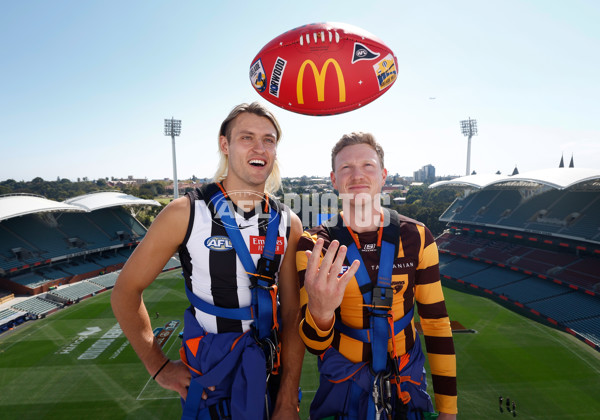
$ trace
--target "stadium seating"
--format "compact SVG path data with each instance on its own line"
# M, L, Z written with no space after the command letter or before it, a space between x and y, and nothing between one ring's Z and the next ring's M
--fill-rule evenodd
M181 266L181 264L178 258L174 257L172 257L167 263L165 266L163 271L171 270L177 268Z
M93 283L87 281L83 281L63 288L61 288L50 292L47 294L52 295L70 302L74 302L89 296L98 292L105 289L103 287Z
M445 279L464 284L467 288L509 302L550 322L600 350L600 195L590 190L549 190L537 195L515 189L498 192L485 189L456 200L439 219L447 222L450 229L436 239L440 252L440 272Z
M521 270L549 277L584 288L591 291L600 291L600 259L590 256L579 256L573 253L546 250L510 242L506 240L491 239L486 237L464 234L458 235L446 234L438 240L438 246L442 252L451 252L463 256L467 256L471 258L477 258L485 262L515 267Z
M572 330L575 331L586 339L593 343L600 343L600 316L596 316L575 321L569 321L565 322L565 325Z
M93 261L88 261L81 259L77 259L79 260L74 260L69 263L65 263L61 264L61 269L71 274L71 275L84 274L105 268L101 265L100 265Z
M520 282L524 279L528 278L529 276L522 273L506 270L495 266L485 265L486 268L482 270L478 270L470 274L466 274L460 279L479 286L486 289L495 289L501 286L518 282ZM477 268L481 266L478 264L472 267Z
M478 220L481 223L495 224L506 214L510 214L518 206L522 199L518 191L512 190L501 190L498 195L495 196L493 200L486 204L486 211L482 214Z
M8 309L0 310L0 325L3 324L3 320L10 318L19 313L19 312L9 308Z
M34 297L29 299L28 299L12 305L12 308L21 311L25 312L30 313L36 316L42 316L49 313L55 311L63 306L55 302L38 297Z
M108 289L113 288L115 284L119 274L119 272L114 272L105 274L95 277L88 279L88 281L97 285L104 288Z
M47 260L67 255L80 254L104 249L109 246L124 245L139 241L145 234L145 228L126 211L120 208L109 208L94 211L90 213L59 213L55 215L49 215L31 214L0 221L0 268L6 271L29 264L43 263ZM122 262L122 259L115 259L114 263Z
M448 262L444 266L444 270L443 274L459 279L463 278L464 276L471 275L478 272L483 271L489 268L490 266L482 262L476 262L461 258L457 258L453 260Z
M3 282L4 288L11 288L10 284L15 284L14 289L24 293L18 287L23 286L36 291L31 293L39 293L47 288L41 288L46 282L64 279L68 281L75 276L88 276L106 269L113 270L125 263L136 245L146 233L146 229L123 207L110 207L87 212L34 213L10 218L0 221L0 277L8 279L10 283Z
M49 280L44 277L34 272L29 272L12 277L11 280L13 282L33 289L47 282Z
M538 301L529 303L528 306L562 323L583 319L600 316L600 306L598 298L580 293L573 292L561 295Z
M548 190L536 195L521 195L517 189L500 190L490 189L484 189L455 200L452 204L440 217L441 221L483 225L522 229L526 231L563 235L586 239L600 240L600 197L594 191L574 191Z
M568 293L572 293L573 291L552 282L531 276L527 276L521 281L505 285L494 289L496 293L506 296L512 300L527 304L528 303Z
M101 230L90 221L85 215L77 213L63 213L58 219L58 229L67 237L76 237L82 239L85 243L87 247L99 247L108 246L113 243L111 236ZM82 223L82 221L86 222L88 223Z

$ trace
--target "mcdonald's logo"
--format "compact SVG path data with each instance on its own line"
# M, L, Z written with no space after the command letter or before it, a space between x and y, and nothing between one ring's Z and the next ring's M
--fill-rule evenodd
M340 67L337 61L330 57L323 65L320 72L312 60L308 59L303 62L299 70L297 81L297 99L299 104L304 104L303 93L303 79L305 67L309 65L313 72L317 91L317 99L320 103L324 101L325 79L329 64L333 64L336 70L338 82L339 98L339 102L345 102L346 98L345 81Z

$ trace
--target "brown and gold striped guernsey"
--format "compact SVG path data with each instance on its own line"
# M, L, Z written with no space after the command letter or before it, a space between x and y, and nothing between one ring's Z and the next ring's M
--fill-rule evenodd
M437 246L431 233L423 224L389 210L396 215L398 221L394 235L398 237L395 241L397 253L393 268L392 285L394 292L392 311L394 320L400 319L416 304L422 327L431 372L437 410L449 413L457 413L456 359L450 323L445 304L439 274ZM331 227L321 225L304 232L299 242L296 258L301 290L302 319L300 327L300 334L310 352L319 355L331 345L352 362L370 361L371 355L370 345L353 339L335 330L322 331L317 328L307 308L308 297L304 287L304 276L307 263L306 250L311 250L318 238L324 238L324 253L333 239L338 239L342 244L349 245L337 237L331 238ZM355 277L347 286L342 304L335 312L335 318L352 328L369 328L368 312L363 303L363 298ZM372 283L376 285L379 259L379 248L377 244L377 231L358 234L359 250ZM396 352L400 356L411 349L415 341L414 319L403 331L395 331ZM342 225L340 219L330 225ZM391 338L388 344L388 351L392 349ZM350 265L346 260L344 270Z

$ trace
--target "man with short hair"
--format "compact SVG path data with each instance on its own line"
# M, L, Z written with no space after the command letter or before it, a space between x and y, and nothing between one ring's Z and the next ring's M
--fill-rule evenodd
M302 315L300 334L308 350L319 356L320 385L311 405L311 420L335 417L339 419L423 419L423 413L434 411L427 391L424 357L412 317L416 300L431 369L436 406L440 413L438 420L455 419L457 411L456 364L452 334L439 276L437 248L431 233L423 224L380 206L380 195L387 176L383 150L370 133L353 133L344 137L333 147L331 180L342 201L343 211L321 225L304 232L298 245L297 266L300 275Z
M178 392L182 399L184 419L289 419L298 418L298 388L304 349L297 330L299 319L299 296L295 257L296 246L303 229L298 217L269 194L279 189L280 181L276 152L281 135L279 124L271 112L258 103L236 106L221 125L218 141L221 161L214 181L170 203L159 215L124 267L113 290L111 299L114 312L125 334L149 373L162 387ZM175 252L179 252L187 295L192 305L185 311L181 360L169 361L155 338L142 295Z

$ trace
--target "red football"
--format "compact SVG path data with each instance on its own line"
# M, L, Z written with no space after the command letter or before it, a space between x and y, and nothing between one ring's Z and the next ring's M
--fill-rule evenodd
M250 80L255 89L263 98L280 107L300 114L317 115L328 115L344 113L364 106L377 98L387 91L397 78L397 61L392 51L378 38L366 31L351 25L340 23L316 23L299 27L284 33L266 44L255 57L250 68Z

